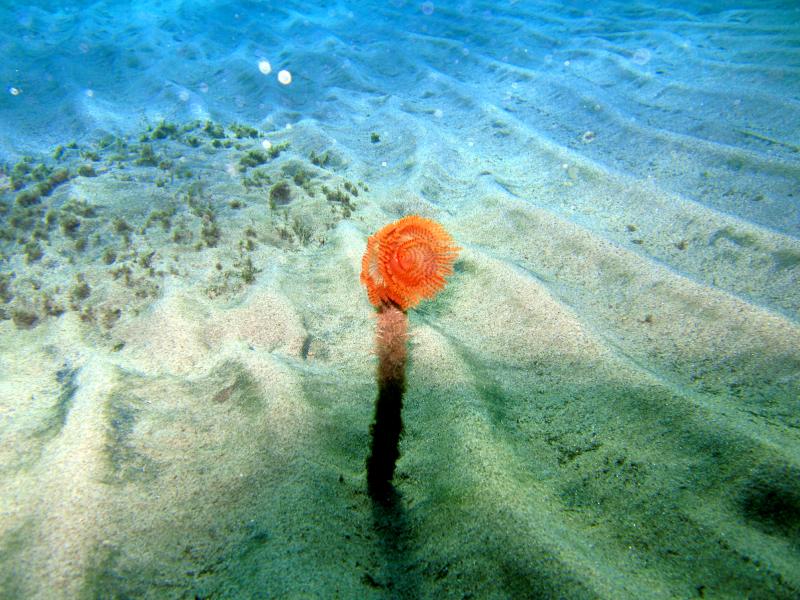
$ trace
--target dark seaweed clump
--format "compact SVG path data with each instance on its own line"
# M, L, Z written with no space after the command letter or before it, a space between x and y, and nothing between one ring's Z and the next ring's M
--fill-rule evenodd
M113 327L129 313L136 314L161 293L163 278L190 276L186 264L204 264L182 259L189 252L209 252L208 296L228 295L256 282L263 268L258 248L273 245L289 251L311 244L325 244L329 230L356 209L355 199L369 188L346 180L338 172L346 163L330 150L312 151L307 158L291 152L291 141L283 131L269 135L282 138L266 144L266 134L257 128L237 122L227 127L210 120L181 123L162 120L129 137L100 132L91 141L58 143L46 156L26 156L13 164L0 164L0 175L9 183L0 189L0 320L11 320L19 329L29 329L71 310L85 323L97 326L113 349L120 345L113 338ZM85 194L86 185L100 191L109 183L116 188L141 187L141 203L134 196L123 204L92 203ZM218 183L220 163L237 164L239 187L224 195L208 190Z

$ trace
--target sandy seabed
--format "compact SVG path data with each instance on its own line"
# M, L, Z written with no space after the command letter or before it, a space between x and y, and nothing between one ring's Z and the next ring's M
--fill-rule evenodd
M385 93L370 79L391 49L381 37L407 7L396 2L369 17L380 23L367 56L332 37L296 52L298 95L314 86L310 74L334 46L345 58L319 105L277 110L266 119L154 117L127 131L99 127L76 142L49 137L45 148L9 157L0 181L3 203L0 345L0 598L797 598L800 594L800 247L797 235L798 152L769 117L782 112L786 131L800 123L796 101L781 93L798 67L748 69L749 53L764 43L755 33L787 39L765 13L720 13L711 26L674 10L656 14L663 33L678 22L685 37L660 45L613 35L603 12L585 17L583 43L563 35L564 14L541 27L554 44L535 69L507 49L462 51L442 9L423 30L405 31L425 61L400 56L382 75L418 79L402 96ZM411 311L404 435L395 483L400 499L390 510L374 506L366 494L364 466L375 390L374 312L358 279L366 236L408 213L439 220L463 248L447 287L437 298ZM756 40L725 65L702 43L748 40ZM534 33L520 16L496 13L491 27ZM328 14L328 30L352 28L351 17ZM630 12L612 23L630 31L645 17ZM306 26L284 14L286 32ZM772 84L747 95L757 76ZM450 73L436 61L458 55ZM714 107L692 112L700 95ZM703 82L689 76L702 63Z

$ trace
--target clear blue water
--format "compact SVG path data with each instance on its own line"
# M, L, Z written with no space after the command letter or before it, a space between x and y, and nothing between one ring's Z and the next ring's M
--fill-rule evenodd
M791 236L800 225L795 194L798 115L797 7L790 3L577 4L461 2L441 5L399 2L378 3L244 4L215 2L26 4L2 7L3 94L0 98L0 143L9 162L28 152L46 152L62 141L89 139L104 131L133 134L146 123L209 118L263 125L268 130L306 119L331 128L340 143L353 146L347 135L359 137L377 103L394 102L398 111L435 115L433 131L452 136L495 137L490 111L501 113L522 134L529 132L577 152L607 169L654 180L664 189ZM493 140L495 153L516 156L520 139ZM283 87L275 77L282 68L292 72L292 84ZM272 73L263 76L257 64L268 60ZM715 183L724 178L725 185L708 186L709 166ZM594 136L591 144L581 142L586 131Z
M800 4L785 2L409 2L101 1L0 3L0 597L797 597L800 593ZM372 330L357 272L365 236L402 214L419 213L442 221L465 250L447 297L412 315L410 419L429 435L432 415L454 424L439 446L425 449L420 431L409 434L401 514L374 516L362 494L369 402L349 406L343 398L373 397L368 332ZM176 425L220 416L199 411L188 399L180 410L150 413L160 397L210 398L201 411L241 404L247 416L226 432L263 438L264 430L244 427L282 413L263 399L287 393L288 419L305 422L308 446L282 441L258 450L287 461L265 473L244 449L217 431L205 432L230 454L207 454L183 437ZM427 399L448 395L428 379L416 354L459 363L465 375L448 382L469 419L425 408ZM463 476L475 456L457 442L483 431L487 503ZM206 472L206 463L220 463L214 478L241 468L248 485L220 484ZM186 489L158 501L169 474ZM572 333L546 337L552 322ZM82 510L101 515L95 524L82 521ZM90 458L59 468L67 455ZM482 325L485 311L501 325ZM486 296L481 306L465 290Z

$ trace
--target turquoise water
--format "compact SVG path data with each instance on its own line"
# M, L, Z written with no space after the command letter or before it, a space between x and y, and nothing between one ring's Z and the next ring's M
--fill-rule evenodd
M170 2L2 2L0 20L0 598L797 598L800 593L800 9L796 2L406 2ZM438 220L463 249L444 293L408 313L410 335L403 437L391 511L369 501L363 474L375 393L374 312L358 279L367 235L409 213Z

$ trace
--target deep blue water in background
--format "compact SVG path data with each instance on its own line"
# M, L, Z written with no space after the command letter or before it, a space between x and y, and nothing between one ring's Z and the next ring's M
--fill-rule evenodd
M272 3L268 2L139 2L3 3L0 48L4 92L0 106L5 146L48 142L48 136L89 133L92 127L122 127L142 118L208 115L259 122L282 110L291 118L323 117L332 92L360 95L392 94L408 100L419 100L420 81L432 72L457 81L489 101L508 91L511 80L525 74L552 74L556 83L612 105L628 116L653 121L658 115L644 107L629 80L639 71L649 74L637 87L662 86L662 94L683 94L679 101L689 114L671 115L669 128L721 141L738 113L789 134L798 131L797 108L782 115L781 124L762 120L772 104L798 102L797 5L793 2L685 2L681 3L411 2L392 0L385 2ZM277 69L292 69L293 85L284 88L259 73L256 62L265 57ZM743 93L742 103L722 111L712 109L722 96ZM563 69L565 60L572 63L573 71ZM573 106L564 104L565 117Z
M773 192L785 199L777 208L764 203L737 208L710 198L711 204L795 236L800 218L792 191L796 183L800 103L799 10L795 2L574 3L526 2L389 2L153 2L5 3L0 11L0 82L0 151L9 161L26 152L45 151L72 138L89 138L103 131L130 132L161 119L186 120L211 118L277 128L305 119L316 119L323 127L346 128L368 113L368 102L393 100L406 112L419 111L420 119L458 137L482 132L466 131L489 111L513 116L520 126L563 146L574 147L606 168L643 177L654 176L653 162L671 161L675 166L654 175L663 186L696 197L699 183L682 165L724 162L726 149L739 148L752 153ZM292 72L292 84L280 85L275 75L282 68ZM262 60L269 61L272 72L264 76L257 67ZM586 131L596 136L592 144L580 143ZM519 154L514 140L509 140L509 156Z

